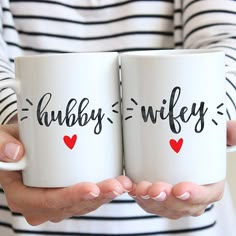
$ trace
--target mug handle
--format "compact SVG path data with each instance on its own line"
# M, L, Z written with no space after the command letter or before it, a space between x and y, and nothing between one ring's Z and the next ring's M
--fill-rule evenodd
M20 161L12 163L0 162L0 170L14 171L21 170L25 169L26 165L26 159L24 156ZM18 95L19 93L20 86L19 82L12 78L13 79L2 81L0 83L0 90L4 88L10 88L14 90Z
M225 69L225 74L234 74L236 77L236 68L231 67L227 66ZM232 145L234 146L227 146L227 152L235 152L236 150L236 145Z
M235 152L236 150L236 145L232 145L234 146L227 146L227 150L226 148L228 154L230 152Z

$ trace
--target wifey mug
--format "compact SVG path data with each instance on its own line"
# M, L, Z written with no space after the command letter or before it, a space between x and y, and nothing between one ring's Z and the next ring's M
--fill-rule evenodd
M72 185L82 181L97 182L108 178L112 178L122 174L122 147L120 101L120 85L118 69L118 54L114 52L103 52L99 53L77 53L55 54L19 57L15 61L16 80L0 82L0 88L11 88L17 93L19 133L21 140L25 148L25 157L17 163L6 163L0 162L0 169L7 170L22 170L24 184L28 186L41 187L63 187Z
M152 182L161 181L173 184L185 181L194 182L198 184L209 184L223 180L226 175L226 141L225 74L230 73L236 74L236 69L225 68L225 56L223 52L214 50L166 50L162 51L149 51L129 52L121 54L121 72L123 91L123 122L124 156L125 174L135 182L139 182L144 180ZM236 150L232 146L229 151Z

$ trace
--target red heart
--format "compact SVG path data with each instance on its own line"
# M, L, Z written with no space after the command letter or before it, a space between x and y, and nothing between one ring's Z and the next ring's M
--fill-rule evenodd
M75 144L77 139L77 135L76 134L71 137L67 136L65 136L63 138L64 142L67 146L68 148L73 149L73 148Z
M181 148L183 143L183 139L181 138L177 141L173 139L169 139L171 140L169 142L171 147L177 154L179 152Z

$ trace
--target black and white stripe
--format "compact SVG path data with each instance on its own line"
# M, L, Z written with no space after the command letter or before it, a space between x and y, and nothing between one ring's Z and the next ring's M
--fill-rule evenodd
M160 49L177 47L194 48L218 47L217 43L219 43L234 48L235 42L235 21L235 1L227 0L222 0L217 3L207 0L195 1L187 0L183 1L179 0L174 1L170 0L148 0L115 1L107 1L100 3L90 5L89 0L87 3L70 1L21 1L20 0L12 1L3 0L2 4L1 13L3 16L3 37L4 41L0 45L5 46L1 51L8 52L8 58L13 62L15 56L26 54L71 52L78 51L110 51L114 50L122 52L129 50ZM16 104L10 101L16 98L12 94L12 98L8 100L8 105L1 104L1 122L6 122L10 113L16 110ZM228 50L227 47L219 47L227 52L227 59L230 65L234 64L235 56L235 50ZM231 117L235 117L235 111L232 101L232 97L236 94L230 94L228 101ZM10 76L5 73L0 73L0 78ZM6 92L12 93L8 88L1 97L6 96ZM47 10L53 7L53 15ZM226 86L230 87L230 83Z

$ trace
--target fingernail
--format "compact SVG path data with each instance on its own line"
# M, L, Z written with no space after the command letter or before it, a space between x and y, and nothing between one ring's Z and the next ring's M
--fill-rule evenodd
M5 145L4 154L9 158L13 160L16 160L18 154L20 150L20 145L13 143L9 143Z
M157 201L164 201L166 198L166 193L165 192L161 192L160 194L155 197L151 198Z
M130 189L131 190L124 189L124 192L128 193L132 190Z
M181 200L186 200L190 198L190 193L188 192L183 193L182 195L178 196L175 197Z
M113 192L106 193L105 196L107 198L114 198L120 195L121 195L121 194L115 191L111 191Z
M89 192L85 197L86 200L90 200L95 198L99 196L99 194L96 194L92 192Z
M146 200L150 199L150 196L148 195L144 195L146 196L141 196L141 198Z

